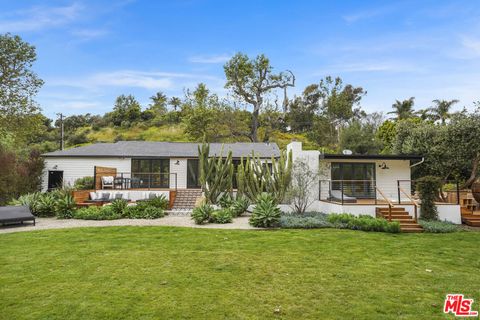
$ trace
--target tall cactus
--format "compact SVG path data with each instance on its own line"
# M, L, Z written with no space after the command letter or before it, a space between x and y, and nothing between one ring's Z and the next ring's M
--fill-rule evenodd
M226 158L222 158L223 148L220 154L210 157L209 153L210 149L209 145L203 143L201 147L198 147L200 172L200 182L207 202L215 204L221 195L226 192L232 193L233 187L233 174L234 170L231 151L229 151Z
M245 162L242 160L237 170L237 178L238 194L243 195L250 199L253 202L261 192L267 192L272 194L278 202L282 202L284 199L291 182L292 162L292 153L287 154L284 150L280 155L279 159L271 158L270 163L266 162L253 154L251 156L247 157ZM271 164L271 170L269 165L269 164Z

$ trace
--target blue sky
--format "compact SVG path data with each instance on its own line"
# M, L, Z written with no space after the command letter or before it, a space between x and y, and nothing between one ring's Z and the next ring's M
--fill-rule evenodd
M288 95L299 94L306 85L317 82L326 75L341 76L345 82L364 87L368 93L362 102L362 107L369 112L378 111L388 112L395 100L416 96L416 108L428 107L433 99L460 99L458 109L480 99L480 1L468 1L230 1L184 0L174 1L0 1L0 33L10 32L19 35L37 47L38 57L35 69L45 83L37 99L46 115L53 117L58 112L72 114L88 112L98 114L111 110L116 96L120 94L134 94L144 106L148 104L148 98L160 90L169 95L182 96L185 88L192 88L199 82L205 82L211 90L225 96L223 63L236 52L241 51L253 56L265 52L277 72L288 68L296 74L297 86Z

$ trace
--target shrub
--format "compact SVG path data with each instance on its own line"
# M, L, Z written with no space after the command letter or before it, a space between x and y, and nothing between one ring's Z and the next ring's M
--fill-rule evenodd
M150 206L166 210L168 209L169 202L163 194L161 195L148 200L142 201L148 204L148 206Z
M194 208L191 216L195 223L198 224L202 224L206 223L211 220L211 215L213 211L213 207L207 204L202 204L201 206Z
M40 195L37 202L34 206L36 212L36 216L41 217L51 217L55 216L55 212L56 198L54 194L52 193L45 193Z
M420 220L417 222L421 225L424 230L424 232L431 233L446 233L455 232L459 230L458 226L452 223L445 221L432 221Z
M217 210L212 212L210 219L210 222L222 224L229 223L231 223L233 219L231 210L227 208L219 210Z
M435 204L435 200L438 194L441 187L441 182L439 178L431 176L426 176L421 178L416 181L416 189L419 194L421 201L421 206L420 215L423 220L438 220L438 212L437 208Z
M36 212L36 208L39 199L41 195L40 191L35 193L31 193L20 196L17 200L13 200L9 203L10 205L25 206L29 207L29 208L33 215L37 215Z
M225 192L220 198L218 202L221 208L227 208L231 207L234 202L234 201L230 193Z
M75 180L74 185L74 189L79 190L87 190L94 189L94 177L88 176L84 176L86 177L79 178Z
M164 217L165 214L163 209L152 206L145 202L143 202L133 206L127 206L123 213L123 217L131 219L155 219L159 218Z
M255 208L249 220L250 224L255 227L265 227L265 228L278 226L280 218L281 212L277 205L276 201L272 195L267 193L263 193L258 196Z
M357 217L351 214L343 213L341 214L330 214L327 219L334 227L342 229L346 229L368 231L385 232L396 233L400 232L400 226L399 222L389 222L385 219L381 218L374 218L370 216L365 215L361 215Z
M89 207L78 209L74 214L74 219L93 220L112 220L119 219L121 215L119 215L112 210L111 206L105 206L101 207L95 206L89 206Z
M329 228L334 226L327 220L327 215L322 213L312 212L308 212L301 214L285 214L281 216L280 221L280 228L295 228L302 229L325 228Z
M76 203L72 195L68 194L62 198L58 199L55 205L55 213L57 218L60 219L69 219L73 218L75 213L76 207Z
M113 201L112 200L111 206L110 204L112 210L114 212L120 216L123 216L123 214L128 204L128 201L124 199L117 199Z
M245 197L240 196L231 204L230 208L233 216L236 217L240 216L247 210L250 203L248 199Z

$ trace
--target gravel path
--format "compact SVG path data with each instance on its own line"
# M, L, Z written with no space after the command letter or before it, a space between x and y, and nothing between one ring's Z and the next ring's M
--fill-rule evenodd
M85 227L98 227L121 226L173 226L182 227L203 228L226 229L257 229L249 225L248 221L248 217L243 217L235 218L233 223L225 224L216 224L196 225L189 216L166 216L162 218L153 220L149 219L124 219L104 221L71 219L67 220L59 220L55 218L36 218L36 226L29 222L21 225L0 226L0 233L6 233L54 229Z

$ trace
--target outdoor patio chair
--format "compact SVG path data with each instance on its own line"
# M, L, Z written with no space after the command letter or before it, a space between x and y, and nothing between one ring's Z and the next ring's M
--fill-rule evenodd
M26 206L7 206L3 207L0 207L0 223L4 225L14 223L22 223L22 225L24 221L33 221L33 225L35 225L35 216L32 215L29 208Z
M329 200L332 201L338 202L342 202L342 199L344 203L356 203L357 201L358 200L354 197L348 196L344 194L343 195L343 199L342 196L342 192L339 190L331 190L330 192L330 196Z
M102 188L103 189L109 188L113 189L114 187L114 177L112 176L103 176L102 178L101 176Z

